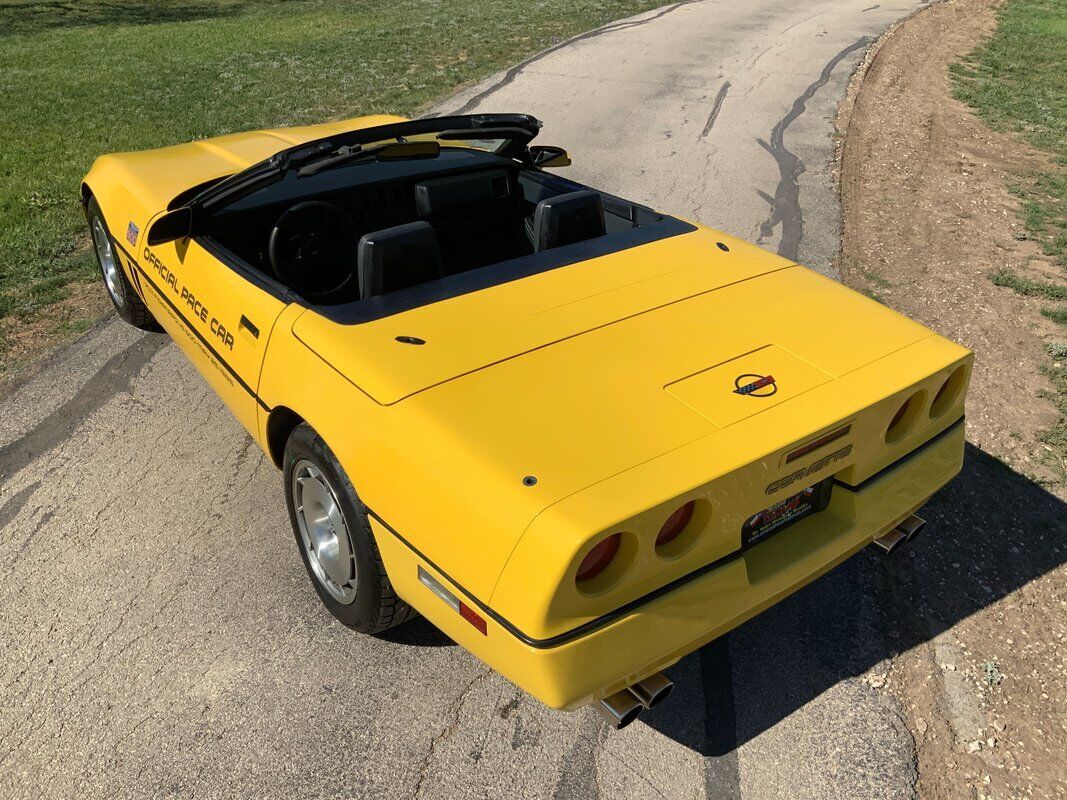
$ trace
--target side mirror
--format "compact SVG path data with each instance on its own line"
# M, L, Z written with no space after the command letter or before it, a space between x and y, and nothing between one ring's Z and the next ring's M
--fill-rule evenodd
M550 167L563 167L571 165L571 160L566 150L560 147L552 146L543 146L537 145L529 148L534 166L541 168Z
M189 237L192 232L193 215L191 207L182 207L166 213L155 221L150 227L147 234L147 244L153 246Z

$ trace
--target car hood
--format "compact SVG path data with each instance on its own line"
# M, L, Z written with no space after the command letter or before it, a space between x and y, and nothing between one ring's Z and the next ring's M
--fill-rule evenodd
M168 206L173 199L187 190L241 171L289 147L342 132L403 121L403 117L376 115L317 125L245 132L206 139L178 145L143 151L115 153L102 156L95 161L86 179L107 212L111 194L120 189L123 195L113 204L128 207L132 200L135 219L141 223Z

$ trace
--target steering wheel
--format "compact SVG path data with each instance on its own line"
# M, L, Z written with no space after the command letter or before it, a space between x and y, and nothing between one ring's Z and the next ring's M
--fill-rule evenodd
M281 215L271 231L268 250L269 263L277 279L310 301L321 302L332 299L348 288L355 278L358 248L358 239L355 227L348 215L338 206L324 201L307 201L292 206Z

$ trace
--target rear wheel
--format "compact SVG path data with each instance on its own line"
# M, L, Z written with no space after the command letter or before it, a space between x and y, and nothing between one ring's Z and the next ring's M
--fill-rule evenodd
M142 330L155 331L162 330L128 280L119 261L116 246L111 237L95 198L90 197L87 208L89 224L94 250L108 294L119 316L128 323Z
M366 510L347 476L321 437L307 423L302 423L292 433L286 445L284 459L284 482L291 523L303 562L322 603L342 623L361 632L373 634L382 632L413 617L415 613L394 591L386 573L370 525Z

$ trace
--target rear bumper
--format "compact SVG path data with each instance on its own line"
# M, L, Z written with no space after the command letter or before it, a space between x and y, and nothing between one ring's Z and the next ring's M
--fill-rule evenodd
M540 642L529 640L503 620L489 616L485 636L419 583L417 573L420 565L462 598L466 593L376 519L371 522L391 580L398 593L445 633L510 680L551 707L573 709L610 694L676 662L684 656L734 628L836 566L923 505L928 498L961 470L965 439L962 421L857 488L836 484L829 506L748 550L729 557L637 605L622 616L604 622L577 636Z

